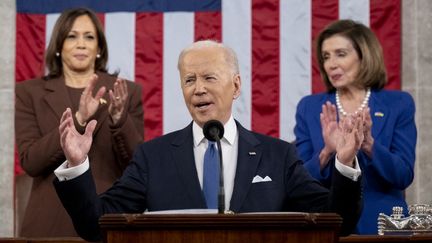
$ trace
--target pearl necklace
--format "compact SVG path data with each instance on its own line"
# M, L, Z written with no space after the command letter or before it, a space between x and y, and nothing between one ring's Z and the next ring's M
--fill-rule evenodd
M355 115L356 114L364 109L368 104L368 103L370 96L371 92L369 88L368 88L366 92L365 96L362 103L353 114ZM337 108L340 114L344 116L351 115L351 113L347 113L343 108L341 104L338 90L336 90L336 102Z

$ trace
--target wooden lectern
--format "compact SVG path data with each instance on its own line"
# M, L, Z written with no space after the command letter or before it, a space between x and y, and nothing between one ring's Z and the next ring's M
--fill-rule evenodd
M260 243L277 243L288 242L315 243L338 242L338 234L343 220L339 215L332 213L293 213L263 214L258 214L146 214L109 214L102 216L99 222L104 235L104 242L110 243L119 242L143 242L200 243L222 242L226 243L237 242Z

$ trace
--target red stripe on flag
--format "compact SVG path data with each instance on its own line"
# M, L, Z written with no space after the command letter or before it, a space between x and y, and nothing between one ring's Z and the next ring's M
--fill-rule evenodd
M279 24L279 1L275 0L270 1L254 0L252 2L252 114L252 130L272 136L279 137L279 114L280 110L279 97L279 70L280 66Z
M312 93L319 93L327 90L321 78L317 62L316 55L315 40L318 35L329 23L338 19L339 5L338 7L339 0L313 0L312 3L312 46L311 50L312 66Z
M100 21L103 26L105 26L105 14L103 13L97 13L96 15Z
M386 88L399 90L401 87L400 69L401 71L401 4L400 0L390 0L386 1L372 0L370 2L370 27L376 34L383 48L384 59L387 70L387 74L388 82Z
M194 40L196 41L200 40L209 39L220 41L222 40L221 21L221 12L217 11L219 12L196 12L194 17L195 19Z
M136 82L142 85L142 98L144 113L144 132L146 141L161 135L163 134L163 59L163 14L159 13L136 13L135 62L135 82Z
M45 39L45 28L46 22L45 15L27 14L16 14L16 51L15 80L18 82L44 75L44 61Z
M44 75L44 61L45 39L45 26L46 20L44 15L16 14L16 52L15 75L16 82L19 82ZM24 173L20 165L18 151L15 144L14 156L15 170L15 175Z

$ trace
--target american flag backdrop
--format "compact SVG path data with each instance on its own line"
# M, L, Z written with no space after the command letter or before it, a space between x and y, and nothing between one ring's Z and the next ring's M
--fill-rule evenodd
M300 98L309 94L324 91L314 56L313 41L321 29L333 20L349 18L359 21L371 27L378 37L383 47L389 80L387 89L400 89L401 43L401 0L121 0L17 0L16 31L16 82L40 76L44 73L43 62L44 52L51 34L51 30L61 11L67 8L85 6L97 12L104 26L109 48L109 60L108 65L110 72L119 71L120 76L141 84L143 91L142 99L144 109L145 139L147 140L184 127L192 120L184 104L177 69L177 58L182 48L197 40L210 38L221 41L234 49L238 55L242 80L242 95L235 101L233 114L246 128L289 141L294 140L293 130L296 105ZM16 172L21 172L18 166Z

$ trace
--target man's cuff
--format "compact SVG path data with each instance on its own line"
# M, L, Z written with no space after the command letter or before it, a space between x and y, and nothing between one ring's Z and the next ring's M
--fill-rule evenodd
M73 179L85 173L89 168L89 161L88 156L87 156L84 162L77 166L72 167L68 168L67 166L68 162L67 160L58 167L54 172L54 173L59 180L60 181L72 180Z
M356 155L355 160L354 168L345 165L338 160L337 155L335 157L335 166L338 171L344 176L349 178L354 181L357 181L358 179L361 175L361 169L360 169L357 157Z

